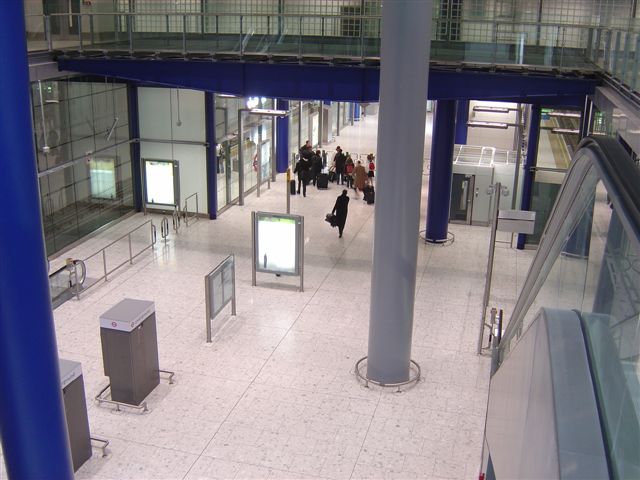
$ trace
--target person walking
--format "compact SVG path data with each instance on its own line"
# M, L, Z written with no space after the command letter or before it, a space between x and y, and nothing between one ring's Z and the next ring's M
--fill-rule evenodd
M337 199L332 211L336 218L336 225L338 228L339 234L339 238L342 238L343 231L346 221L348 210L349 197L347 195L348 191L344 189L341 195L337 197Z
M336 149L337 153L334 157L335 168L336 178L336 184L340 184L344 185L344 170L346 161L346 157L342 151L341 147L337 145Z
M358 190L363 191L367 181L367 174L365 168L362 164L362 162L358 160L355 168L353 173L354 179L354 188Z
M297 173L298 177L297 194L300 194L301 185L302 186L303 196L306 197L306 187L308 183L309 179L310 171L310 162L302 156L295 165L294 174Z

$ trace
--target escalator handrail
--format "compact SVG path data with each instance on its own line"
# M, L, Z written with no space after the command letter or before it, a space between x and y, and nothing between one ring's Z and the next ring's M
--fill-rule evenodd
M576 198L587 175L594 167L599 179L605 184L612 206L619 215L624 228L629 238L635 240L637 246L640 250L640 193L637 189L640 185L640 172L625 150L615 139L606 137L585 137L579 145L561 188L540 240L536 255L530 267L524 284L518 298L500 346L500 362L509 353L504 351L509 346L512 339L519 334L526 314L546 278L540 278L544 267L548 261L556 261L549 257L559 242L564 242L565 238L559 238L568 214L573 209Z

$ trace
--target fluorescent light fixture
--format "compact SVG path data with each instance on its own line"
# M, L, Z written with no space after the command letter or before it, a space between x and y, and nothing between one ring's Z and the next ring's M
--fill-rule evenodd
M259 106L260 101L261 100L257 97L249 97L246 102L246 105L249 110L254 109Z
M501 107L481 106L473 106L473 111L477 112L498 113L509 113L510 109L506 107Z
M218 97L223 98L239 98L235 95L227 94L217 94Z
M581 118L581 114L577 112L550 112L549 111L548 116L553 117L574 118Z
M285 116L289 114L289 111L285 110L265 109L257 108L253 108L249 110L250 115L251 114L267 116Z
M469 121L466 126L473 127L487 128L502 129L506 129L510 126L506 123L497 122L475 121Z
M112 125L106 136L106 141L109 141L116 127L117 123L119 119L118 117L115 117Z
M551 129L551 132L557 134L579 134L579 130L577 129L558 128L555 128Z

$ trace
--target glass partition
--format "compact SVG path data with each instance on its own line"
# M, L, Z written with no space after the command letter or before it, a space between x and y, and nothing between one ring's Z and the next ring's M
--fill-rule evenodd
M133 192L131 162L131 147L129 142L128 97L126 85L102 78L77 76L51 81L35 82L31 84L31 94L36 153L39 176L43 223L47 253L51 255L104 225L133 210Z
M541 307L574 310L580 314L600 413L609 466L613 478L638 478L640 471L640 202L635 187L640 179L637 168L618 143L611 138L597 141L601 151L592 146L594 141L578 151L574 164L561 189L535 258L500 347L502 361L507 357L522 334L532 323Z

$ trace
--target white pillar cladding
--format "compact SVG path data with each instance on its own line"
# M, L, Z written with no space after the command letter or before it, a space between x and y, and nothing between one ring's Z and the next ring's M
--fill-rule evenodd
M376 176L377 183L369 335L367 369L367 377L374 381L387 384L407 381L410 376L410 362L416 277L417 251L419 232L428 73L430 51L432 0L387 0L383 2L382 17L380 100L377 151L379 160Z

